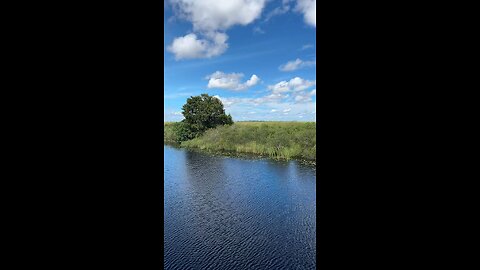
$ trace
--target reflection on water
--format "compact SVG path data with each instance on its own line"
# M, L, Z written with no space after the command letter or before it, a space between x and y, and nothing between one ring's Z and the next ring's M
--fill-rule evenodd
M220 157L164 146L164 180L164 214L165 218L164 247L165 269L315 269L315 243L316 239L315 222L316 207L315 202L315 168L303 166L294 161L282 162L267 160L254 160Z

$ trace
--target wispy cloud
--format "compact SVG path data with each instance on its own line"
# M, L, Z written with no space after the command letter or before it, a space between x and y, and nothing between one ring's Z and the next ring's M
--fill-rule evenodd
M184 119L183 115L181 111L171 111L169 112L165 112L164 115L164 121L179 121L183 119Z
M289 71L293 71L298 69L307 67L314 66L316 65L316 61L304 61L298 58L296 60L290 61L285 64L284 64L279 67L279 70L287 72Z
M255 57L260 55L263 56L268 54L272 54L277 52L276 48L268 50L262 50L246 52L240 52L233 54L223 55L222 57L209 60L210 61L202 61L198 60L193 62L187 62L179 63L175 65L171 65L165 66L165 70L171 71L184 69L205 67L206 66L213 66L222 63L226 63Z
M265 17L264 22L267 22L272 18L286 13L291 9L289 4L290 0L283 0L281 6L277 7L268 13L267 13Z
M190 96L194 95L194 93L186 93L180 92L180 93L164 94L164 99L173 99Z
M253 29L253 33L258 34L265 34L265 31L258 26L255 26Z
M314 48L314 45L312 44L306 44L302 46L300 50L305 50L310 48Z

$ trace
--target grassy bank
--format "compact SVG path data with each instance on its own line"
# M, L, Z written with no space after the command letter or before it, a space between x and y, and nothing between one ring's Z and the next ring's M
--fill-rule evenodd
M223 151L268 156L275 159L300 159L314 161L316 160L316 127L314 122L238 122L231 126L221 126L214 129L208 130L200 137L180 143L182 147L191 148L195 148L212 151ZM165 123L164 142L170 143L175 141L174 123Z
M164 122L164 143L176 143L176 135L174 129L175 122Z

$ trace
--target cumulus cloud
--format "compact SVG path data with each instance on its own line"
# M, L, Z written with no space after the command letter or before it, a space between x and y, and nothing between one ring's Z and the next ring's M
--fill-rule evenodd
M250 79L246 82L246 86L250 87L256 85L260 80L260 79L257 75L253 74Z
M251 78L244 83L240 82L244 75L241 73L232 73L228 74L218 71L217 71L205 78L209 80L207 87L210 88L217 88L230 90L237 91L245 90L257 84L261 80L258 76L254 74L250 77Z
M266 0L231 0L227 1L209 0L171 0L172 8L177 16L192 23L194 33L181 37L175 38L172 44L168 47L168 51L172 52L177 60L183 59L206 58L217 56L225 52L228 47L227 41L228 37L225 32L229 28L235 25L247 25L251 23L260 16L265 4ZM198 39L198 34L202 37Z
M242 97L235 96L223 97L216 95L215 97L221 100L224 106L226 112L231 114L234 119L241 120L293 121L316 121L316 90L314 86L316 85L316 80L307 80L299 77L295 77L287 81L282 81L272 85L267 86L269 91L265 94L260 94L264 91L256 93L260 96ZM236 73L227 74L235 77L241 77Z
M220 99L224 105L227 113L231 113L233 117L238 119L248 115L248 119L269 120L294 120L300 116L305 116L311 120L315 120L315 113L316 102L312 98L295 101L295 98L285 95L279 98L267 98L267 96L260 98L249 98L225 97L215 96Z
M260 16L262 11L265 6L266 0L230 0L226 1L212 0L171 0L176 13L183 18L189 21L193 24L194 31L208 32L220 30L226 30L234 25L247 25L251 23Z
M316 27L316 0L297 0L297 4L295 8L295 11L302 13L304 17L304 21L308 24L314 27Z
M221 33L214 33L209 35L210 39L199 39L196 34L192 33L184 36L175 38L173 43L166 49L174 54L176 60L185 59L208 58L222 54L228 48L228 44L226 42L228 38L227 34Z
M224 105L226 112L231 113L234 118L242 119L246 116L253 121L254 117L260 120L295 120L299 118L303 118L307 121L316 120L316 89L310 89L316 84L315 80L311 81L303 79L298 76L288 81L282 81L276 84L268 86L270 93L259 97L221 97L217 95L216 97L220 99Z
M310 102L312 101L312 97L316 95L316 89L313 90L309 92L306 92L296 93L294 99L296 103L303 103Z
M285 64L282 65L278 68L282 71L293 71L302 68L316 65L316 62L314 61L304 61L298 58L296 60L290 61Z
M312 81L306 80L299 77L295 77L289 81L282 81L274 85L270 85L269 84L268 89L272 90L273 93L283 93L301 91L307 89L312 86L316 85L316 80Z
M288 81L282 81L276 84L267 86L271 93L260 97L250 97L246 98L232 97L225 97L215 96L222 101L226 108L241 104L256 107L262 105L285 104L286 108L280 108L285 112L289 112L289 109L292 110L292 106L286 106L289 104L312 102L311 98L316 95L316 89L305 91L309 88L316 85L316 81L305 80L299 77L296 77ZM234 73L226 74L218 71L207 77L211 80L214 78L222 78L222 80L215 79L212 83L218 87L216 88L233 89L242 88L240 81L243 74ZM247 83L242 84L247 86Z

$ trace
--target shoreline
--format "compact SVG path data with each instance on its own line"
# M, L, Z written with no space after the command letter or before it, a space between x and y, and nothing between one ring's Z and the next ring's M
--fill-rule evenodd
M316 166L316 160L310 160L295 158L285 159L287 158L276 158L265 155L253 153L243 152L232 151L220 150L202 149L197 147L187 147L177 143L173 142L165 142L164 140L164 145L170 146L172 147L184 149L197 152L204 153L216 156L220 156L238 158L245 158L254 160L257 159L266 159L276 161L282 161L286 162L291 161L296 161L304 165L311 166Z
M206 130L201 136L188 140L182 140L175 129L175 123L164 124L164 143L178 147L227 156L254 158L265 158L282 161L295 160L305 164L316 165L316 123L308 122L301 123L285 122L242 122L231 125L226 125Z

